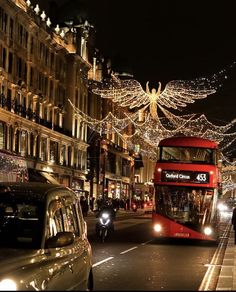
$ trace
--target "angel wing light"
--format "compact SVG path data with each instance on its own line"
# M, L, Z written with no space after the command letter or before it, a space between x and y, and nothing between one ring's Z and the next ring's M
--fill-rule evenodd
M150 92L149 86L149 82L146 83L146 93L143 89L140 83L134 79L122 80L112 74L111 80L105 83L99 88L92 89L93 93L100 95L103 98L110 98L113 102L118 103L120 107L138 108L142 106L149 106L150 112L153 119L157 120L157 107L162 108L161 106L168 108L179 109L186 106L189 103L193 103L197 99L202 99L207 97L207 96L216 92L216 87L214 83L205 78L200 78L192 80L174 80L167 83L163 91L161 91L161 85L160 81L157 91L154 87Z

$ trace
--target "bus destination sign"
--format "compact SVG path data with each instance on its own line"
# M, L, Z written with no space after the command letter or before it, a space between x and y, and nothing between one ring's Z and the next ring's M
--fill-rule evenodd
M199 183L204 184L209 183L209 173L207 172L203 172L185 171L179 171L163 170L161 180L164 182L180 182L195 183Z

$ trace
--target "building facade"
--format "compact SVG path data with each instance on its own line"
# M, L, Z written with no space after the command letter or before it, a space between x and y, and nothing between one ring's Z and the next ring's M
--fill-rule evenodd
M86 112L88 107L87 98L87 78L91 65L81 56L77 52L75 37L68 35L66 40L62 30L58 31L50 27L50 19L45 17L43 12L24 1L8 1L1 1L0 8L0 107L0 149L5 149L26 158L30 173L35 177L39 174L49 179L52 177L62 184L69 186L76 186L76 188L84 189L87 169L87 126L76 119L68 100L69 99ZM87 52L83 46L84 54Z
M50 19L38 5L32 5L29 0L8 0L0 2L0 149L16 154L26 159L30 180L36 180L60 183L78 190L86 191L96 198L100 196L105 197L131 199L139 188L144 193L154 171L146 161L143 166L135 167L135 158L132 152L128 151L125 142L116 133L109 131L109 123L104 133L94 131L77 115L71 103L83 113L95 119L101 120L110 112L118 112L112 103L93 94L89 89L89 80L102 81L102 77L109 69L106 64L99 61L93 44L90 40L90 32L93 27L86 21L80 24L63 26L55 25L53 28Z

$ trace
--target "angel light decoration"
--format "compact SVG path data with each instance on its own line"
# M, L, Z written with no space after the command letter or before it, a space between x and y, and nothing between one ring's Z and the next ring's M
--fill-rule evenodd
M154 87L150 92L149 84L149 80L146 84L146 91L144 91L140 83L134 79L130 79L122 80L113 74L108 82L104 82L100 87L97 87L92 90L95 94L99 95L103 98L110 98L114 103L118 103L120 107L136 108L140 108L143 106L142 111L148 107L152 118L156 121L158 119L157 108L163 111L163 107L166 108L180 109L181 107L185 107L188 103L192 103L197 99L202 99L216 92L216 81L214 79L200 78L192 80L173 80L167 83L163 91L161 91L161 83L160 81L157 91Z

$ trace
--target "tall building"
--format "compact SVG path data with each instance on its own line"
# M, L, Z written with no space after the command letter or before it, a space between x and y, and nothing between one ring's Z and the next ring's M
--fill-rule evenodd
M101 82L103 77L111 71L111 65L100 53L95 47L93 26L85 19L78 21L69 19L59 24L53 24L46 11L37 4L32 4L30 0L8 0L0 2L0 151L7 151L25 159L28 168L30 180L56 182L71 187L76 190L82 190L96 197L131 198L137 193L143 198L143 193L150 189L148 184L153 171L150 167L150 163L144 159L144 165L136 164L134 153L127 150L127 146L117 134L109 130L109 123L104 134L97 132L88 126L74 110L71 103L82 112L94 119L101 120L110 112L114 112L119 115L119 110L110 101L102 99L89 91L89 80Z
M58 27L52 29L50 19L38 5L32 6L30 1L17 0L13 1L7 0L0 3L0 94L0 148L18 154L26 159L28 166L30 177L35 180L51 180L56 179L59 183L81 189L86 189L85 181L87 170L87 126L79 121L73 113L73 110L68 100L69 99L85 112L88 111L87 76L91 66L85 57L87 55L86 42L80 47L82 54L78 54L78 39L83 38L78 32L68 31Z

